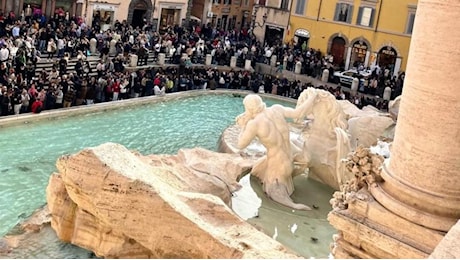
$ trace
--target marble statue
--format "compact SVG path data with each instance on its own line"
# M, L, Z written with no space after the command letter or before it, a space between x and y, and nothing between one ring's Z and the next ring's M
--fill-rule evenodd
M299 119L312 115L314 119L308 125L307 129L303 131L303 143L297 144L302 151L301 156L298 156L295 163L303 166L300 171L308 168L310 176L336 189L350 177L346 174L342 160L351 150L350 139L347 133L348 123L346 119L346 115L341 107L332 94L324 90L312 88L308 88L301 93L298 99L297 107L304 107L305 102L309 101L313 104L302 111L302 115ZM314 97L314 102L310 101Z
M308 168L310 176L327 184L336 189L340 189L340 186L352 177L350 173L344 168L343 161L351 151L355 150L359 146L368 147L376 143L379 137L384 136L387 129L394 125L394 121L388 114L383 113L372 107L366 107L363 109L359 109L348 101L339 101L330 93L324 90L312 88L308 88L301 93L297 103L297 107L302 106L305 101L310 99L311 96L315 96L315 102L313 102L313 106L303 111L302 115L296 122L301 122L306 116L313 116L307 127L303 132L303 143L297 144L302 152L303 156L298 156L299 159L295 163L302 165L301 170Z
M26 5L28 6L25 8L25 16L30 18L32 15L32 9L30 5Z
M389 102L388 110L390 114L394 120L397 120L401 100L401 96L398 96L393 100Z
M337 190L345 183L352 178L352 173L347 171L343 162L347 155L359 146L368 147L376 143L379 137L384 135L385 130L394 123L393 119L387 114L382 113L370 107L365 110L349 107L346 103L337 101L333 95L327 91L314 88L308 88L301 93L295 109L278 105L274 105L267 108L260 96L256 94L247 95L243 101L245 112L236 117L236 123L241 129L237 139L236 148L241 150L247 148L255 138L266 148L266 153L262 154L251 170L251 174L259 178L263 184L263 189L269 198L283 205L297 209L310 210L308 206L294 203L290 197L294 191L293 176L308 172L309 176L332 187ZM301 126L299 138L290 138L291 131ZM286 118L294 119L295 125L287 123Z
M294 203L290 197L294 190L292 175L294 168L293 162L294 156L291 146L290 135L290 128L285 118L298 118L307 107L311 107L315 97L313 93L302 105L295 109L286 107L279 105L274 105L267 108L261 97L255 94L250 94L245 97L243 101L245 112L236 117L236 123L242 128L238 139L237 148L242 149L247 147L256 137L268 152L258 160L253 167L251 173L262 181L264 192L273 200L283 205L297 209L304 210L310 210L309 206Z

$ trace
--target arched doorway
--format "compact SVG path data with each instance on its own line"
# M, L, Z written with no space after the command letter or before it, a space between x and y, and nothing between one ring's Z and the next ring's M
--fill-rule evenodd
M145 23L144 21L149 22L151 18L153 8L152 5L151 0L132 0L129 6L128 17L127 22L133 26L135 28L137 27L142 28Z
M382 68L386 67L390 67L390 69L393 69L395 65L397 58L398 55L396 50L393 47L389 46L385 46L379 50L377 60L377 64Z
M351 67L357 68L361 65L366 66L369 58L370 52L371 47L369 42L362 38L355 41L354 42L351 46L351 54L349 58Z
M282 43L284 33L284 29L280 27L268 25L266 25L265 28L265 34L264 41L264 45L267 44L270 46L278 45L278 44Z
M333 64L336 65L340 66L344 66L344 59L346 44L346 42L344 38L339 36L337 36L332 39L330 50L330 53L333 57Z

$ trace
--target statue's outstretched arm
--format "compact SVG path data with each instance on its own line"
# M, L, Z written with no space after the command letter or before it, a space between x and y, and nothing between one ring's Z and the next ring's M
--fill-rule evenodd
M309 112L313 106L316 98L316 92L313 92L309 94L307 99L301 104L294 109L288 107L284 107L284 116L290 118L295 119L299 119L306 116Z

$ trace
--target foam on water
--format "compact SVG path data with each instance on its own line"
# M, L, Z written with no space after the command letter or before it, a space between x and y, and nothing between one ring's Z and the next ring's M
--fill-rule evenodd
M249 174L240 179L240 183L242 187L241 189L235 192L232 198L232 208L235 212L238 215L245 220L258 216L258 211L262 204L262 201L250 186L250 176Z

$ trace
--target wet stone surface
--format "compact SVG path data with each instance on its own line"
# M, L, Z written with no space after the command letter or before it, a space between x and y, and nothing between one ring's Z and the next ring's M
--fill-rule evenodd
M45 259L49 258L56 259L68 259L70 258L79 259L98 258L91 252L70 244L61 242L56 235L53 229L49 225L45 225L39 233L31 233L22 239L18 247L9 249L8 243L4 240L0 239L0 259L13 258L34 258Z

